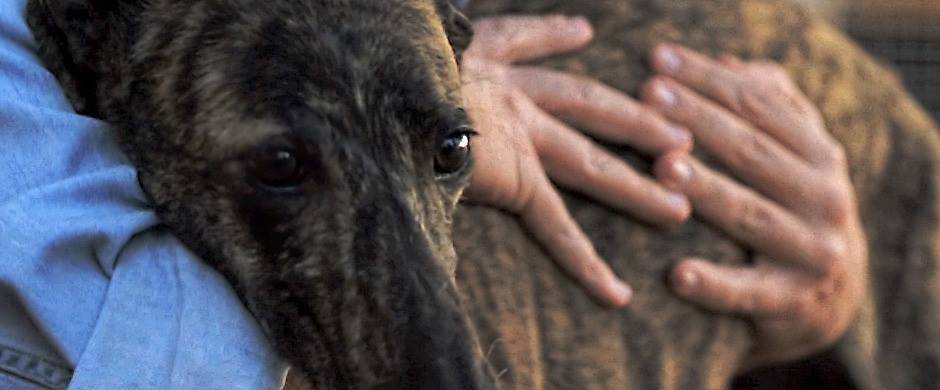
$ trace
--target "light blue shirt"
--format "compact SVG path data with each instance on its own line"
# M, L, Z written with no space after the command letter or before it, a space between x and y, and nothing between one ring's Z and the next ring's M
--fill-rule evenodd
M101 122L74 114L54 78L35 57L36 45L23 18L25 0L4 0L0 2L0 244L0 388L151 389L274 389L282 385L286 366L275 354L257 325L222 277L192 255L158 222L138 184L135 172L114 144L112 130Z

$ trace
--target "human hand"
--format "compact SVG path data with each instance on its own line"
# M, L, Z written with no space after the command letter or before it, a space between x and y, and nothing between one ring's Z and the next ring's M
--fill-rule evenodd
M746 63L729 56L717 62L676 45L662 45L654 51L653 66L659 74L644 88L643 99L673 121L690 128L698 144L724 164L741 183L711 169L686 154L674 153L659 160L654 170L662 182L688 196L696 213L752 248L758 254L752 267L725 266L699 259L685 259L676 266L671 275L672 286L680 296L714 310L748 316L756 329L756 345L744 369L803 357L834 343L854 321L868 282L867 246L843 149L828 132L816 107L806 98L779 65L764 62Z
M674 224L685 220L691 212L688 200L680 194L668 191L651 179L637 172L583 134L569 127L555 116L563 116L583 126L591 135L613 142L628 144L655 157L673 150L689 150L692 136L686 130L672 126L652 110L593 79L538 67L514 66L514 62L534 59L581 48L592 39L592 29L583 18L552 17L503 17L480 20L474 24L475 38L464 54L461 65L466 108L481 135L474 140L475 169L467 196L470 200L494 205L519 215L529 230L555 260L593 295L609 305L620 306L627 304L632 294L628 286L618 278L598 255L590 241L571 216L552 182L575 190L655 224Z

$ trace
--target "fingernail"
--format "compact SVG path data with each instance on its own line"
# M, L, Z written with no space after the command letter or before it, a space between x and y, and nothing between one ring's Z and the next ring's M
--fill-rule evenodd
M673 192L669 192L667 195L667 201L670 205L678 208L685 207L687 203L687 197L682 194Z
M699 278L697 274L689 269L679 273L679 288L686 293L690 293L694 291L697 287L699 282Z
M614 288L620 304L625 304L632 300L633 292L631 288L627 284L622 281L618 280Z
M688 182L691 178L693 173L691 167L688 162L678 159L673 162L670 166L669 172L672 179L678 184L684 184Z
M590 29L590 25L586 18L582 16L570 18L567 28L568 28L568 33L573 34L579 34L584 32Z
M670 46L666 45L661 47L657 54L663 72L670 75L676 74L682 65L682 62L676 51Z
M658 83L655 87L654 92L655 97L657 101L661 104L666 107L670 107L674 106L677 102L677 97L675 93L662 83Z
M691 132L686 129L682 127L676 126L672 126L668 129L674 141L679 145L686 145L692 143L692 137Z

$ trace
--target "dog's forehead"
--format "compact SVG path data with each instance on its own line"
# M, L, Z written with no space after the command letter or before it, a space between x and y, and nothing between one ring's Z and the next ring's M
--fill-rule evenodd
M191 119L196 130L194 136L204 142L185 141L182 145L212 144L222 154L231 155L274 135L290 131L291 123L283 120L286 111L312 110L323 116L347 120L357 114L364 118L383 112L385 120L392 120L405 109L417 108L431 113L440 105L459 107L459 74L440 16L432 0L331 0L316 2L297 0L238 10L207 6L191 6L183 29L164 45L159 38L168 35L153 31L138 49L145 53L161 52L167 66L154 70L158 93L152 98L168 112L186 111L180 104L180 92L191 101L185 105L194 107ZM401 107L393 107L387 103L397 99Z
M436 84L444 88L441 92L454 101L459 102L458 90L460 86L459 71L442 21L443 16L438 14L439 11L430 0L407 0L415 4L415 9L419 9L428 22L424 25L432 31L418 30L416 40L421 42L424 47L431 48L432 52L430 55L436 57L436 63L442 67L435 75L440 78Z
M428 90L423 92L459 105L459 75L453 51L448 40L439 11L432 0L392 0L382 1L365 0L351 2L357 4L352 11L343 12L333 31L327 31L342 36L344 40L336 52L348 53L356 50L343 65L359 67L367 73L358 75L361 79L372 78L398 79L419 83ZM358 45L349 41L357 41Z

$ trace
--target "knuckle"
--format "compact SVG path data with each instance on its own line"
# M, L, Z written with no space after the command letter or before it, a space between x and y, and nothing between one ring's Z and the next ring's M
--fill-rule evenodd
M786 78L787 76L786 70L779 64L775 62L764 62L767 71L771 77L775 77Z
M795 314L802 324L802 336L800 342L806 348L815 352L826 347L837 339L839 333L833 331L833 324L824 317L826 316L820 316L820 312L825 310L812 303L810 299L805 299L801 305L800 312Z
M820 159L820 165L824 168L834 171L842 172L848 167L848 158L846 150L844 146L830 138L825 143L822 149L822 155Z
M816 257L819 270L824 278L829 278L838 274L840 267L846 258L848 253L848 249L846 243L841 239L833 235L828 235L821 239L816 250L817 254Z
M505 28L504 26L506 22L503 18L484 18L473 23L473 28L476 39L476 41L489 40L496 36L500 36L500 31Z
M506 59L512 56L514 48L520 41L524 39L526 32L525 24L518 19L513 17L494 17L480 22L479 28L475 28L477 38L474 42L488 43L491 58L498 59ZM500 42L500 44L493 45L496 42Z
M792 84L792 80L784 67L777 62L769 61L758 61L753 63L749 70L748 75L752 82L759 82L764 83L768 82L782 86Z
M746 91L742 91L742 109L749 109L752 114L768 115L776 112L794 105L791 98L792 93L789 87L775 78L758 77L750 82ZM783 103L789 103L787 106Z
M581 79L578 79L574 91L574 96L580 101L584 103L589 103L598 101L600 97L600 92L598 86L594 84Z
M683 185L683 191L692 199L699 203L708 203L724 210L720 215L723 221L733 221L741 211L743 203L739 199L738 194L730 190L722 184L715 173L708 171L707 167L703 167L691 165L692 171L691 179Z
M758 234L759 231L769 228L773 223L773 218L771 213L766 206L761 205L754 202L749 202L741 206L737 221L738 228L742 234L747 237L752 237Z
M742 89L743 84L739 83L734 84L729 86L724 90L727 96L725 98L730 108L735 112L740 114L744 112L747 103L749 93Z
M583 153L580 157L579 162L579 168L578 170L584 179L592 180L598 175L597 164L595 161L596 158L587 153Z
M531 102L528 97L522 92L517 90L513 90L503 96L504 104L507 110L511 113L517 116L526 116L531 107Z
M842 226L847 223L854 212L853 199L851 192L847 184L843 186L835 186L824 191L821 203L822 215L828 223L838 226Z
M776 159L774 151L766 140L750 131L745 131L745 135L730 152L728 163L734 169L739 171L753 169L756 167L767 166L766 161Z
M787 314L802 321L808 321L813 317L815 310L814 309L816 302L813 296L807 293L803 293L795 298L787 309Z
M774 84L783 89L787 89L791 88L794 84L792 80L786 70L780 65L776 63L769 63L766 68L766 71L769 79L773 80Z
M466 77L469 73L475 76L487 70L487 62L479 57L472 54L464 57L461 61L461 65L462 75L465 79L464 83L478 81L478 77L472 77L466 80Z
M513 24L513 19L506 17L494 17L480 20L476 23L475 30L490 34L501 35L512 30L509 26Z
M817 304L825 307L829 307L833 301L843 289L843 278L840 276L841 272L837 271L830 276L822 278L817 282L814 294L814 299ZM835 263L833 270L843 269L844 267L840 266L845 262L840 261Z
M833 321L826 306L821 306L814 294L805 294L797 301L799 302L794 309L793 315L797 320L800 325L802 335L799 344L812 351L816 351L827 347L836 341L842 332L839 325Z
M847 166L847 154L845 149L842 145L838 143L833 141L830 147L829 154L832 162L834 166L841 168Z
M738 295L734 298L736 302L736 309L742 313L749 313L754 312L760 308L760 300L756 294L736 294Z
M525 185L519 183L511 195L509 203L510 205L510 210L518 214L522 214L528 212L540 212L540 210L536 210L536 191L554 191L554 187L546 186L548 188L534 188L537 186Z
M826 134L825 125L821 114L814 103L813 103L801 92L797 86L792 86L781 91L781 95L787 108L791 109L798 117L805 118L805 123L807 127L817 129L822 134Z
M605 153L593 150L585 150L581 159L581 174L588 180L593 181L600 180L608 172L609 172L615 162L613 158Z
M539 68L533 68L532 73L532 79L538 82L541 86L547 90L560 91L569 91L577 88L572 88L571 83L571 79L569 75L561 73L557 73L550 70Z
M647 123L654 123L658 120L664 120L659 112L652 108L646 105L633 105L625 107L625 116L629 117L636 121Z

